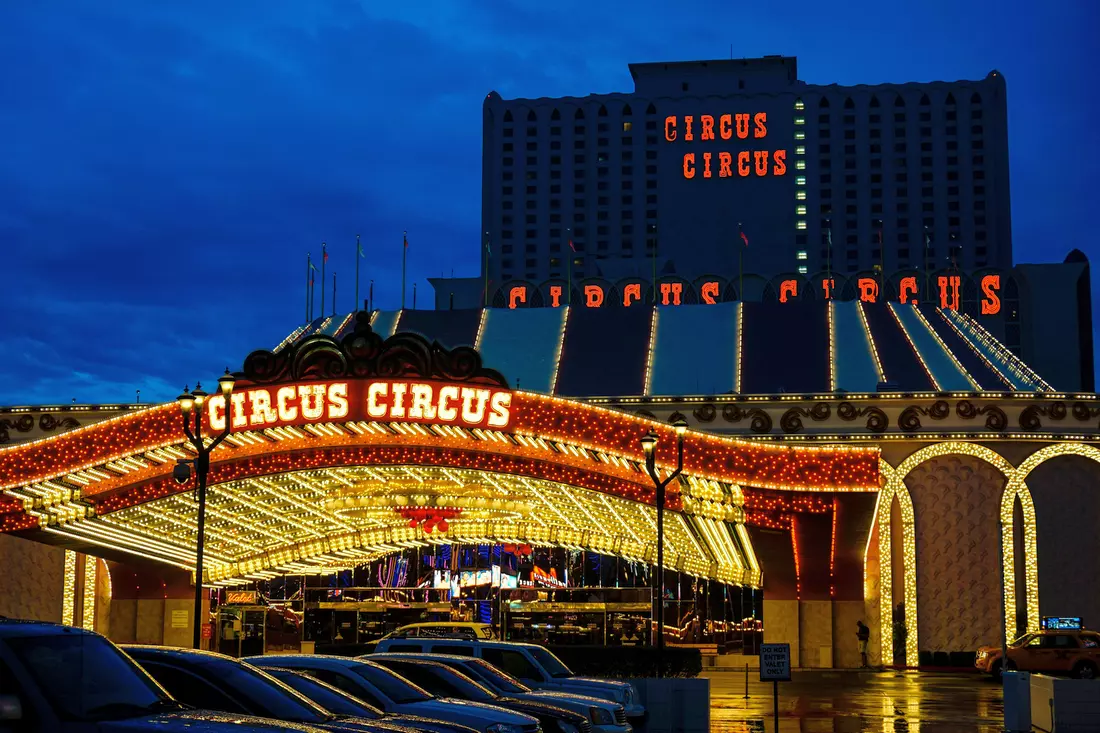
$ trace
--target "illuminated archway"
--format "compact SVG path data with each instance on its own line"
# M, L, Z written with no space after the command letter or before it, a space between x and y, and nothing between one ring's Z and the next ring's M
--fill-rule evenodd
M893 551L891 539L891 517L893 501L897 497L902 519L905 617L907 629L905 662L906 666L914 667L918 665L917 638L917 611L915 557L914 511L911 497L901 475L901 468L895 469L884 460L880 460L880 474L886 479L878 496L876 520L879 532L880 640L882 660L893 659Z
M1027 631L1038 631L1040 622L1038 582L1037 525L1033 498L1026 479L1040 465L1053 458L1061 456L1079 456L1100 463L1100 449L1082 443L1062 443L1044 447L1028 456L1015 470L1009 480L1002 505L1002 517L1007 518L1004 544L1005 560L1004 572L1005 608L1006 625L1015 620L1016 592L1012 560L1014 548L1011 541L1013 520L1012 502L1016 497L1020 498L1024 524L1025 571L1027 622Z

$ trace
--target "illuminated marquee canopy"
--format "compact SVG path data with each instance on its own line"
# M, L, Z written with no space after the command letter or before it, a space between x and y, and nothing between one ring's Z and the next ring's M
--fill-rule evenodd
M449 351L412 334L399 333L382 343L363 314L342 341L317 335L275 352L255 352L246 361L230 403L231 435L211 456L210 580L227 582L247 576L353 564L410 544L493 539L581 547L645 560L652 555L653 486L644 469L639 439L651 428L659 433L658 464L673 460L674 433L670 427L640 417L557 398L508 389L500 374L482 367L476 350L462 348ZM131 553L193 569L194 502L170 476L176 461L194 457L184 436L179 408L175 403L153 407L55 437L0 450L0 530ZM687 434L684 482L672 492L668 508L681 513L670 538L678 568L729 582L759 583L759 570L743 527L742 485L784 489L876 490L878 483L878 450L761 445L696 433ZM218 396L203 405L208 426L225 425L225 401Z

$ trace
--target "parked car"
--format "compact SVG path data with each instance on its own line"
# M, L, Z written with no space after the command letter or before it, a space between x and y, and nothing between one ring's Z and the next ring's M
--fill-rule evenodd
M266 668L264 671L331 712L340 715L374 719L383 719L387 722L430 733L477 733L475 729L455 723L447 723L418 716L386 713L358 699L347 693L304 672L278 668Z
M378 643L373 653L426 652L469 656L481 658L533 688L561 691L599 697L617 702L623 706L628 719L644 718L645 709L638 701L633 686L625 682L577 676L547 648L533 644L465 639L438 639L418 638L413 639L382 639Z
M197 707L235 714L244 714L313 726L327 731L355 731L365 733L399 733L408 729L378 720L339 715L325 709L264 672L235 658L213 652L157 646L123 645L123 649L155 679L177 699Z
M265 655L247 658L248 662L263 668L277 667L303 671L387 712L417 715L448 722L456 722L489 733L542 733L537 718L485 704L446 698L439 698L382 666L372 662L351 658L326 655Z
M383 637L383 639L398 638L398 639L422 637L445 638L472 638L488 640L496 640L498 636L492 626L488 624L469 622L420 622L399 627Z
M437 696L485 703L529 715L537 719L546 733L590 733L591 725L588 717L551 704L545 701L523 700L502 695L482 685L462 672L435 661L415 658L410 656L382 654L371 659Z
M322 733L321 729L252 717L195 709L170 697L169 693L109 640L93 632L57 624L0 618L0 730L22 733L96 733L152 731L170 733Z
M392 656L435 661L462 672L499 695L522 700L540 701L571 710L589 718L594 733L629 733L631 727L626 721L625 711L622 705L602 698L548 690L534 690L480 658L439 654L422 653L418 654L403 654L375 655L371 657Z
M1071 675L1078 678L1095 679L1100 671L1100 632L1082 629L1078 630L1047 630L1024 634L1009 644L1007 648L1008 658L1007 669L1018 669L1023 671ZM975 667L999 680L1005 667L1001 646L981 646L976 654Z

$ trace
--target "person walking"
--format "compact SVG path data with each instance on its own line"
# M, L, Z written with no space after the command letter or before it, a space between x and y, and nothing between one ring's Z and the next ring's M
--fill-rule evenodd
M868 648L870 633L870 629L861 620L857 620L857 634L858 646L861 659L861 667L865 668L869 667L868 660Z

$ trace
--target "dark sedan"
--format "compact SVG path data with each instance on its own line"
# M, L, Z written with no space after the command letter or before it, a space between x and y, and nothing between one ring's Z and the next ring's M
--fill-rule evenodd
M428 733L477 733L475 729L455 723L449 723L413 715L393 713L386 713L333 686L302 671L279 668L265 668L264 671L331 712L340 715L371 719L383 718L387 722L424 731Z
M570 710L541 701L523 700L499 694L456 669L438 662L419 659L412 656L389 656L382 653L370 656L371 661L381 665L437 696L486 703L529 715L538 719L544 731L548 733L589 733L591 725L586 717Z
M154 646L124 645L123 649L164 688L179 701L200 708L228 713L243 714L314 726L332 731L354 731L364 733L409 733L409 729L379 720L337 714L324 708L257 668L228 656L210 652Z

